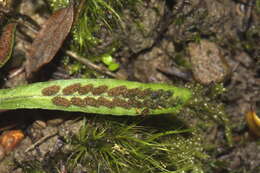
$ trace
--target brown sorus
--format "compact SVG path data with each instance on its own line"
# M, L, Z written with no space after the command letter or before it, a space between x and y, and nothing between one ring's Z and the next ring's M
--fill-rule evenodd
M109 108L113 108L114 107L113 102L112 102L109 100L103 97L99 97L97 100L98 103L102 106L108 107Z
M108 86L104 85L103 85L93 88L92 93L94 95L99 95L106 92L108 88Z
M43 89L41 90L43 91L41 91L44 96L50 96L54 95L58 93L60 89L60 86L56 85L52 85L52 86L47 87Z
M126 95L125 93L125 97L129 97L128 98L137 96L141 94L142 92L143 91L137 88L132 88L134 89L128 89Z
M76 83L71 85L70 85L64 88L62 91L64 95L69 95L73 94L78 91L81 87L81 84L80 83Z
M141 92L141 89L137 96L138 98L143 99L147 96L150 96L152 92L152 90L150 89L147 89L143 90Z
M77 106L82 107L86 106L86 104L84 100L78 97L72 97L71 100L71 104Z
M84 100L86 105L92 106L95 107L99 107L100 106L95 98L91 97L85 97Z
M54 96L56 97L52 98L52 103L58 106L68 107L72 104L71 103L68 99L58 96Z
M128 100L128 104L132 107L137 108L142 108L143 107L143 103L140 101L134 98Z
M78 93L79 91L79 94L83 95L88 93L92 91L93 89L93 85L91 84L87 84L89 85L85 85L79 88Z
M131 104L130 106L129 103L126 101L122 99L118 98L115 98L112 100L113 104L114 105L118 107L121 107L127 109L131 108Z
M152 99L157 99L161 96L161 92L159 90L157 91L152 91L151 96L150 94L151 98Z
M162 99L159 99L155 101L155 105L156 104L158 108L165 108L169 107L168 102L167 101Z
M146 89L142 91L143 95L147 95L147 96L151 94L152 92L152 90L148 88L149 89Z
M147 107L151 109L155 109L159 106L151 99L145 99L143 102L143 106Z
M126 86L117 86L119 87L112 88L108 90L107 95L112 97L113 96L118 96L123 95L123 96L127 93L127 89Z

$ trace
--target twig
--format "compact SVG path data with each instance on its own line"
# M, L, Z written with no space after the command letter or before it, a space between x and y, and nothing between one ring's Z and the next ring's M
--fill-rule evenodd
M66 54L87 66L102 73L117 79L121 79L120 75L115 74L110 72L107 68L99 66L93 63L86 58L83 57L78 55L75 52L71 51L67 51L69 50L65 51Z
M186 81L187 81L191 82L192 80L192 76L190 72L178 69L177 67L171 67L173 68L167 67L162 67L158 66L157 69L159 71L165 74L172 75L170 76L175 76Z
M55 134L51 134L43 137L36 142L30 146L25 150L25 153L33 149L37 146L44 142L46 140L52 137L53 137L59 133L57 132L53 133Z

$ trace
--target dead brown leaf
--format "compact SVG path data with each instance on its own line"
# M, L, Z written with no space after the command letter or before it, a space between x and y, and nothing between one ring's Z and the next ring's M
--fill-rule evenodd
M67 8L64 8L57 11L51 16L47 20L43 25L42 28L36 36L28 52L28 56L26 61L25 68L27 78L31 77L33 73L37 71L44 65L50 62L56 54L62 45L66 37L70 31L71 27L73 23L74 13L74 6L72 2Z
M1 35L0 40L0 68L8 61L11 56L12 50L14 43L15 32L16 28L16 24L15 23L11 23L6 25Z

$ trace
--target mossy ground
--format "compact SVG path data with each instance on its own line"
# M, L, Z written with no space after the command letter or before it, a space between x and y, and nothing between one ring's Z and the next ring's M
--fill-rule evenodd
M185 171L202 172L202 165L201 161L208 157L203 152L200 135L193 129L181 128L180 124L174 128L169 126L167 131L164 126L168 124L162 121L154 127L151 123L155 119L143 118L130 118L127 120L124 118L112 118L87 117L82 121L82 125L78 134L63 139L65 143L69 146L70 150L66 152L61 152L57 153L52 157L46 160L45 163L36 160L18 164L25 172L33 172L37 171L50 172L57 172L61 171L60 163L63 164L68 172L74 172L80 164L82 169L88 172L163 172L180 172ZM170 118L169 115L161 118L173 122L175 118Z
M224 13L221 8L217 10L210 10L210 6L206 3L197 4L192 1L187 4L182 1L165 1L166 7L163 19L168 20L173 18L173 22L162 22L156 27L163 38L151 38L159 42L152 43L152 47L144 47L141 52L136 53L132 50L127 50L119 56L127 56L118 60L113 55L124 49L130 49L113 36L122 29L122 23L125 9L136 12L142 0L84 0L75 2L80 9L77 13L78 17L71 33L64 46L96 63L106 64L102 61L103 57L111 56L114 62L119 62L131 76L134 70L131 63L136 60L138 56L150 51L164 40L169 40L174 43L174 55L169 55L175 62L178 67L190 69L190 65L185 57L185 48L190 41L199 43L201 39L207 39L216 42L221 46L226 48L226 54L230 55L232 63L238 63L238 68L232 69L235 75L231 77L223 84L214 84L207 86L192 84L187 85L193 92L193 98L187 107L178 115L165 115L153 117L125 118L116 118L90 115L81 120L81 128L77 134L65 136L61 139L69 148L69 150L57 152L53 155L46 157L44 161L35 159L17 163L17 167L22 168L23 172L61 172L65 170L69 172L77 171L96 172L204 172L237 172L242 173L250 171L258 172L259 168L255 167L253 163L257 162L259 156L253 156L258 143L248 140L246 126L241 113L237 105L249 98L259 105L259 100L256 96L259 91L259 85L258 81L260 68L259 49L259 28L255 19L259 14L259 0L253 5L252 25L244 32L232 26L242 27L239 22L239 15L235 15L236 19L230 18L231 14ZM73 60L65 55L61 55L61 63L69 77L106 77L82 64ZM69 0L48 0L50 7L54 10L68 6ZM236 1L224 1L228 3L227 7L233 11L240 10L240 3ZM235 60L233 53L240 54L236 52L245 52L249 57L248 64L243 56L241 60ZM180 85L187 83L177 78L167 76L173 81ZM139 30L145 30L146 25L141 22L135 22ZM242 160L239 166L229 164L238 158ZM164 5L163 1L157 1L153 7L158 11L160 3ZM135 43L143 46L144 37L139 39ZM231 136L231 130L235 135L236 143L232 143ZM113 40L107 41L104 35L108 35ZM168 29L164 30L164 24L169 24ZM252 147L248 149L250 144L257 144ZM213 5L219 1L210 1ZM129 40L135 36L134 34L129 36ZM150 21L154 19L148 15ZM226 108L231 115L227 115ZM212 16L213 11L218 13ZM146 4L147 9L152 8ZM221 31L222 27L228 29ZM149 36L154 34L148 33Z

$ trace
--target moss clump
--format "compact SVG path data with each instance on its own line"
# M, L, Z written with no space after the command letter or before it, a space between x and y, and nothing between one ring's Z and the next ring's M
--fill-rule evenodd
M196 134L194 130L188 129L176 129L172 127L172 129L162 131L151 127L139 125L135 123L129 123L125 121L121 122L102 118L94 118L92 117L90 121L86 119L82 121L82 126L77 135L66 138L66 142L70 149L69 151L55 154L55 157L43 162L49 164L44 166L37 161L22 163L21 166L25 172L32 172L37 169L42 171L55 173L60 171L58 168L61 161L65 165L67 172L74 172L81 164L81 171L84 170L90 172L133 173L138 172L148 173L169 172L187 172L191 171L196 172L203 172L201 163L207 156L203 153L201 143L201 138Z
M200 131L199 133L203 134L208 129L214 126L219 126L224 128L225 130L225 135L228 145L231 146L233 145L232 140L231 131L231 127L230 123L228 119L228 115L225 113L225 109L224 104L220 102L220 95L224 93L226 90L223 86L222 84L215 84L210 86L204 87L202 85L198 84L189 84L188 88L190 88L193 92L193 97L190 102L186 110L185 110L188 115L187 119L193 119L193 125L197 127Z
M97 34L104 28L111 31L121 25L121 16L123 8L134 8L135 4L140 0L87 0L82 0L77 3L78 10L76 14L78 18L75 19L76 21L73 31L73 37L74 43L73 48L82 53L89 53L90 49L94 47L102 41ZM54 11L62 7L66 7L70 0L49 0L50 4Z
M75 2L75 21L74 26L72 30L72 39L70 43L70 49L80 55L87 58L92 61L102 63L108 67L110 71L114 71L119 68L119 64L117 64L112 55L120 44L116 39L108 39L109 40L115 40L108 43L105 41L108 37L113 38L114 34L112 33L118 33L118 30L122 30L121 25L122 24L121 17L124 9L133 9L134 11L136 4L141 0L80 0ZM86 77L93 76L97 76L96 73L88 69L83 65L76 63L70 62L68 65L68 60L64 60L64 64L68 69L70 74L75 75L80 74ZM54 11L63 7L67 7L70 2L67 0L48 0L49 3L53 11ZM107 56L112 58L107 65Z
M88 170L102 170L105 172L163 172L196 170L200 168L199 158L204 157L200 144L200 140L197 135L191 135L189 130L170 130L163 132L159 132L154 129L136 125L137 124L129 124L110 121L105 121L104 123L96 121L94 124L84 123L79 133L71 139L70 143L73 147L72 153L69 157L68 164L71 170L78 164L85 165ZM190 137L185 137L185 135L190 134Z

